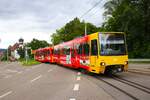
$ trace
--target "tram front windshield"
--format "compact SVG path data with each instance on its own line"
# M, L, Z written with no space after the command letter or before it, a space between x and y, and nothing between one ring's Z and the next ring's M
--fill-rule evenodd
M118 33L114 34L116 33L99 33L100 50L100 55L109 56L113 55L111 56L120 55L125 55L126 53L125 39L124 34Z

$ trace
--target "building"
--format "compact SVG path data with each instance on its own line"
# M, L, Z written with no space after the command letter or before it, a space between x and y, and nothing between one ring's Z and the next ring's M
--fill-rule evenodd
M12 61L18 60L20 57L19 53L18 52L19 48L22 48L23 50L24 46L24 41L21 37L18 42L19 43L15 43L13 46L9 46L8 50L9 48L9 54L10 52L9 56L10 55L9 59Z

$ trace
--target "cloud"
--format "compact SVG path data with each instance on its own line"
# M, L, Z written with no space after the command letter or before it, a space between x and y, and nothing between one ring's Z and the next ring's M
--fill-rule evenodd
M79 17L95 4L95 3L99 1L95 0L0 0L0 39L1 37L3 42L0 43L0 48L3 47L5 48L16 41L21 37L25 39L25 41L30 41L34 38L46 40L50 43L50 35L55 32L56 29L60 28L65 25L65 23L69 22L71 20L76 17ZM103 8L103 4L105 0L102 0L101 4L100 4L96 7L83 18L80 20L86 20L84 21L90 22L96 25L102 24L103 20L102 14L104 10Z

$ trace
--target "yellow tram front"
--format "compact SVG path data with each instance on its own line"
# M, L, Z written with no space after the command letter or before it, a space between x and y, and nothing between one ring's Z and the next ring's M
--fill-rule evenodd
M127 71L128 67L128 61L127 48L126 44L125 33L121 32L99 32L89 35L89 42L91 51L90 58L90 66L89 71L95 73L116 73L120 72Z

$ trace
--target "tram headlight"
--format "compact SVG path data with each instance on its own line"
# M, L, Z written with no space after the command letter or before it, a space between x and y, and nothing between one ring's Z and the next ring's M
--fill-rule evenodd
M125 61L124 64L127 65L128 63L128 61Z
M105 66L105 62L101 62L100 64L101 66Z

